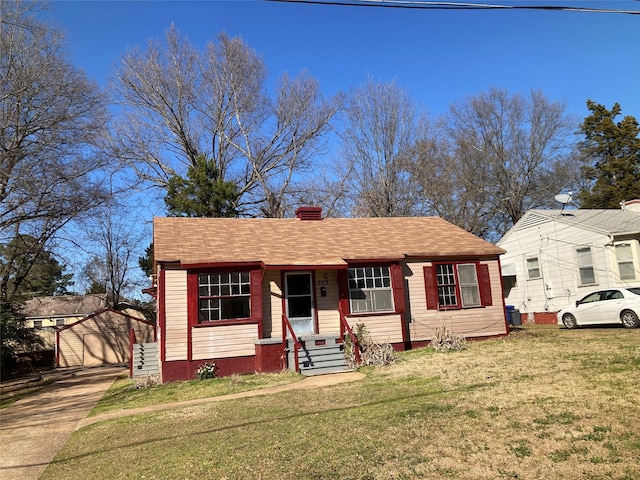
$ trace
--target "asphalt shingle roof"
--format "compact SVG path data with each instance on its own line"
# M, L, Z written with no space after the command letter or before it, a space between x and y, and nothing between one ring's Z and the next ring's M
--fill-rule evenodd
M321 220L279 219L175 218L158 218L154 218L154 258L156 262L179 262L184 265L224 262L247 262L260 261L267 265L335 265L344 264L345 260L396 259L407 256L428 258L445 257L485 256L503 254L504 250L438 217L342 218L326 218Z
M25 302L24 308L24 312L27 317L53 317L76 316L84 316L106 307L107 303L104 295L88 295L80 296L66 295L64 296L56 296L36 297Z
M640 232L640 212L636 211L616 209L577 209L575 210L531 210L535 214L542 215L550 219L552 218L558 222L582 227L612 235L628 233L636 233Z

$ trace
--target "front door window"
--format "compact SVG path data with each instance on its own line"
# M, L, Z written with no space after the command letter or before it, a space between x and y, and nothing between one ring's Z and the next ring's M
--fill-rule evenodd
M312 287L312 278L311 273L287 273L285 276L285 293L286 313L296 335L311 334L315 333L314 310Z

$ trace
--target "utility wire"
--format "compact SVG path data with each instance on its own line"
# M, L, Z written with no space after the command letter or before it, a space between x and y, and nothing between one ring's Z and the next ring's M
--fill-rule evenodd
M434 10L482 10L497 9L520 10L536 10L559 11L591 13L613 13L635 15L640 15L640 10L631 10L598 8L578 7L554 5L514 5L484 4L449 2L397 0L359 0L345 1L323 0L264 0L269 2L292 3L319 5L363 7L394 8Z

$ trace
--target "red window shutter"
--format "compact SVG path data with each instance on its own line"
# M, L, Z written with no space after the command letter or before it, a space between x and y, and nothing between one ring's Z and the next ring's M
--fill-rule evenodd
M404 278L401 265L391 265L391 276L395 309L395 313L404 313L405 309L405 305Z
M438 294L436 278L435 273L435 268L432 266L425 266L423 269L424 273L424 277L426 297L427 309L432 310L438 310Z
M339 297L339 303L341 307L344 314L350 313L349 304L348 279L347 272L346 268L337 271L337 277Z
M487 264L478 264L479 270L478 274L480 295L482 306L492 306L492 299L491 286L490 281L489 268Z
M199 286L198 288L199 280L199 275L196 273L187 273L187 286L188 308L188 313L189 323L192 325L197 325L199 322Z
M252 270L250 273L250 291L251 293L250 302L251 317L253 321L262 322L262 270Z

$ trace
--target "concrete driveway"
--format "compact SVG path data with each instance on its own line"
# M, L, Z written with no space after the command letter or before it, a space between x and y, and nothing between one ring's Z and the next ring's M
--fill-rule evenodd
M0 479L33 480L38 479L68 438L118 376L128 371L126 367L118 366L92 367L91 368L58 370L49 375L54 377L55 381L41 390L22 399L10 406L0 410L0 440L2 444L0 451Z

